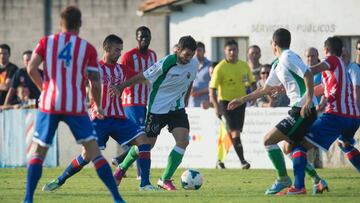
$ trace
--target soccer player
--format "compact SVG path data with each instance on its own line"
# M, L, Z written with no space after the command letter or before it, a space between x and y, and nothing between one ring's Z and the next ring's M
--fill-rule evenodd
M274 54L278 59L273 65L268 78L263 88L243 97L232 100L227 107L233 109L240 105L265 95L269 95L277 86L282 85L284 86L286 93L290 100L291 109L289 112L289 116L279 123L265 135L264 144L270 158L277 172L278 177L274 184L270 188L266 190L265 194L275 194L279 192L283 189L291 186L292 182L287 173L283 154L277 143L283 140L293 144L293 164L295 180L295 188L302 188L298 190L290 190L287 194L296 194L305 192L303 179L304 175L304 170L306 163L306 154L304 148L300 144L312 123L315 121L317 113L315 109L316 99L313 95L313 78L311 73L298 55L289 49L291 40L291 35L289 31L281 27L274 32L271 43Z
M98 119L95 114L94 116L95 104L92 99L91 115L92 123L98 137L97 142L100 149L106 149L106 143L110 136L121 145L134 144L138 146L140 159L139 160L140 169L144 178L142 178L139 190L158 190L158 188L151 185L149 180L150 158L150 145L146 144L148 141L143 130L131 120L126 118L121 102L121 96L111 97L108 93L109 87L115 84L117 85L123 82L132 75L135 73L129 73L127 69L124 66L117 63L119 57L123 48L123 43L122 39L115 35L110 35L105 38L103 45L104 52L103 59L99 61L100 66L100 74L102 89L103 90L101 95L102 107L104 110L104 119ZM51 191L56 189L65 183L65 181L83 168L90 161L83 150L83 153L73 160L63 173L56 179L43 186L43 191Z
M93 114L99 118L103 118L103 110L101 106L100 94L101 90L99 79L99 73L96 50L92 45L78 36L81 24L81 12L77 7L69 6L60 12L61 19L60 24L61 32L53 35L47 36L41 39L35 49L27 70L32 80L41 91L41 96L33 140L36 144L35 151L29 161L27 171L26 193L24 202L33 202L33 195L38 182L42 173L42 167L48 148L52 143L53 138L59 122L63 121L69 126L77 141L83 145L87 160L92 160L98 175L110 191L115 202L124 202L119 193L109 165L102 155L96 142L96 135L90 121L85 103L85 79L89 78L94 99ZM44 66L44 81L41 77L37 67L43 62ZM77 164L83 160L78 160Z
M355 133L359 127L360 123L360 112L354 96L353 87L348 73L346 67L340 57L342 53L342 41L337 37L329 37L324 44L325 60L318 64L310 67L311 71L315 74L321 71L323 79L322 83L324 87L324 95L327 100L325 111L313 124L310 129L310 133L304 137L307 141L325 151L327 151L333 142L336 140L339 147L345 153L347 158L357 170L360 173L360 151L353 146L355 142L354 137ZM324 189L322 185L318 184L318 190Z
M185 36L180 38L178 51L174 54L165 57L145 71L138 74L127 81L113 88L110 94L120 94L125 88L137 83L148 81L151 85L151 89L147 106L147 116L145 124L145 132L149 139L152 146L155 144L157 137L160 133L161 129L167 125L170 133L174 136L176 144L168 157L168 162L165 170L158 182L158 186L166 190L176 190L171 179L177 168L180 164L184 155L186 148L189 143L189 123L185 108L190 91L192 82L195 78L199 64L197 60L193 58L196 48L196 41L190 36ZM130 152L120 166L116 169L115 173L119 174L115 178L119 184L129 166L136 160L138 156L136 152Z
M149 47L151 40L151 32L149 28L144 26L139 26L136 31L136 35L137 47L132 49L124 54L121 58L121 64L130 69L137 74L146 70L156 62L157 58L156 54L153 50L149 49ZM144 128L145 123L146 109L147 99L148 101L149 85L146 83L140 83L130 87L126 88L122 95L123 97L122 102L126 116L139 126ZM117 166L121 163L129 151L126 152L117 157L112 160L113 164ZM138 177L140 177L139 168L138 164ZM135 148L130 150L136 150Z

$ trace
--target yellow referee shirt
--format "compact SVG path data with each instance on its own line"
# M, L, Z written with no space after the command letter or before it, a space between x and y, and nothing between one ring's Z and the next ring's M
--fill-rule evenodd
M256 81L255 80L250 68L246 62L239 60L235 63L230 63L225 60L220 61L218 65L214 69L214 71L211 77L210 88L217 89L218 93L218 99L221 100L230 101L235 98L241 97L246 95L246 86L249 86Z

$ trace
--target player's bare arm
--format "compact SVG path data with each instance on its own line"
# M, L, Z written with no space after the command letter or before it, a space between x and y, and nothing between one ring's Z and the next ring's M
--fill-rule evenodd
M109 91L110 96L112 96L121 95L124 89L138 83L139 83L147 81L142 72L141 72L136 75L132 77L126 81L118 85L116 85L110 86Z
M39 65L42 63L42 58L38 54L34 53L33 52L32 57L27 68L27 71L31 79L40 91L42 91L42 78L39 71L38 70Z
M101 85L99 72L95 71L88 71L88 78L90 82L90 92L94 101L96 105L96 109L94 113L95 114L97 118L102 119L104 118L103 113L103 111L101 107Z
M233 100L229 102L228 107L229 110L232 110L241 105L249 101L255 100L256 99L265 95L270 95L275 87L269 86L270 85L266 85L261 89L257 89L259 90L254 91L247 95L246 96L234 99Z
M191 84L189 86L185 96L185 107L189 106L188 105L188 103L191 91L192 91L193 83L192 81Z
M302 108L300 114L303 118L311 114L311 112L312 102L314 89L313 88L313 76L311 72L307 70L304 76L304 81L306 88L306 100L305 104Z
M209 93L210 101L213 105L215 110L216 115L220 118L224 113L224 109L222 109L222 108L219 104L217 94L217 89L215 88L209 88Z
M310 67L311 73L314 75L320 72L327 70L328 68L327 64L324 62L320 62L322 63L319 63Z

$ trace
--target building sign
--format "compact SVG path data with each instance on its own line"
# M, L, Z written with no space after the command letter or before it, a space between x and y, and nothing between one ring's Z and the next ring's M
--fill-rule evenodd
M336 30L336 25L334 24L290 24L292 25L286 24L264 24L258 23L260 24L252 24L251 27L251 32L254 33L259 33L264 32L271 33L275 31L276 29L280 28L284 28L295 32L312 33L334 33Z

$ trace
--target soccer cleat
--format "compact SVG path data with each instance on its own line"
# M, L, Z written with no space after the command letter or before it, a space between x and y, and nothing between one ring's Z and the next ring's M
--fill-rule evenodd
M119 167L117 168L116 169L113 175L117 186L119 186L123 177L125 176L126 171L122 169Z
M225 165L224 164L224 163L219 160L216 162L216 169L226 169Z
M139 187L139 191L160 191L160 189L159 188L154 186L150 184L148 185L146 185L142 187Z
M313 189L313 195L320 194L321 194L326 190L328 193L329 191L329 190L327 182L323 179L321 179L318 184L314 184Z
M43 186L42 191L52 191L58 189L61 185L59 184L59 180L57 179L52 180L51 182L47 183Z
M278 196L287 195L299 195L306 194L306 189L304 188L298 189L293 186L289 188L284 192L281 191L275 194Z
M246 161L244 161L241 166L242 169L249 169L250 168L250 164Z
M168 191L172 191L176 190L176 187L173 185L172 180L163 180L159 179L157 183L159 187L163 189Z
M265 194L267 195L271 195L275 194L279 192L285 188L291 187L292 183L292 182L289 176L288 178L287 176L286 180L283 181L277 180L275 182L271 187L266 190Z

